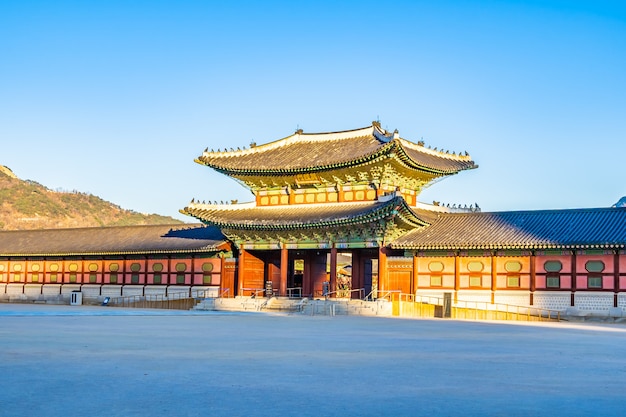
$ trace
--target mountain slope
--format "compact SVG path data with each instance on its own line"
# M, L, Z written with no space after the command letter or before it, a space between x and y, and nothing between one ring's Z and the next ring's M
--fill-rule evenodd
M0 166L0 230L18 230L54 228L89 227L124 225L169 224L182 222L173 218L154 214L143 214L124 209L91 194L76 192L55 192L36 182L28 180L20 180L8 167Z

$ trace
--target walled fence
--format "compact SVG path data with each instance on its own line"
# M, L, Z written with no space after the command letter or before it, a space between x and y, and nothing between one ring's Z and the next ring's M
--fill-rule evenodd
M424 298L419 297L414 301L400 300L392 301L392 315L402 317L430 317L472 320L502 320L525 321L562 321L566 316L560 311L522 306L461 301L453 303L445 298L440 299L429 297Z
M156 285L116 285L108 284L104 285L94 284L12 284L0 284L0 302L27 302L58 304L70 304L72 293L81 292L82 303L96 305L102 304L107 299L112 300L117 298L126 297L134 298L145 297L149 299L171 299L194 298L200 294L204 297L217 297L221 295L219 287L215 286Z
M116 307L137 308L171 309L184 310L189 310L195 307L202 299L211 298L212 295L215 295L213 289L207 290L193 290L189 293L185 292L171 292L167 295L163 294L139 295L115 297L111 298L104 298L103 303L107 305Z
M217 298L202 300L193 307L197 310L232 311L282 312L295 313L313 316L318 315L333 316L346 315L421 318L449 318L471 320L504 320L527 321L558 321L564 318L560 311L537 308L531 308L501 304L488 304L471 302L465 303L457 303L453 306L449 298L425 297L415 297L411 295L397 293L371 300L343 299L334 298L318 299L305 299L298 300L274 297L268 298L240 297L223 299Z
M518 292L500 293L496 300L506 300L512 303L493 302L490 292L458 292L455 301L448 292L448 306L443 291L430 294L401 294L398 290L379 293L375 296L371 293L361 299L323 298L310 299L294 297L280 302L281 297L272 297L271 301L263 297L235 297L215 286L149 285L49 284L0 284L0 302L27 302L58 304L71 304L72 293L80 292L82 303L95 305L104 304L114 306L144 308L227 310L241 310L299 312L312 315L359 315L413 317L444 317L474 320L557 320L565 318L569 320L602 319L617 321L626 321L626 294L619 294L618 307L613 307L613 292L575 292L575 306L570 306L571 292L534 292L534 306L528 303L529 295Z

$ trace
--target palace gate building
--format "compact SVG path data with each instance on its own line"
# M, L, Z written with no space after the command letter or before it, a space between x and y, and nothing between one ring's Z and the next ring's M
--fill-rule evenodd
M221 204L192 200L181 212L198 220L202 224L0 232L0 297L58 298L77 288L95 297L209 289L214 295L247 297L265 295L308 297L374 298L396 294L442 296L444 292L453 294L454 300L529 305L562 310L573 307L590 312L626 311L626 208L610 208L496 212L483 212L476 206L452 208L418 201L421 190L441 179L477 167L469 155L445 152L427 148L423 142L409 141L373 122L369 127L348 131L312 134L300 130L280 140L246 149L205 151L195 161L233 178L252 192L253 202Z

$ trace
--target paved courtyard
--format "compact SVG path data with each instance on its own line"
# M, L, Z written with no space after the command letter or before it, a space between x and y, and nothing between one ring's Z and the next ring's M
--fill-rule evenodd
M0 304L0 416L445 416L621 416L626 414L626 325L523 324L351 317L335 317L118 309L110 307L84 307Z

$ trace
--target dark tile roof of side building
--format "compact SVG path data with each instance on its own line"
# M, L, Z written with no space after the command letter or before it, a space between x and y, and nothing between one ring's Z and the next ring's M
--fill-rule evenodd
M390 247L398 249L429 250L472 249L570 249L592 248L609 249L626 247L626 208L595 208L586 209L460 213L441 213L428 227L412 231L392 243Z
M143 254L152 253L187 253L213 251L218 251L226 246L226 239L222 234L219 229L196 224L189 224L183 225L158 225L55 229L12 231L0 231L0 256L47 256L90 255Z

